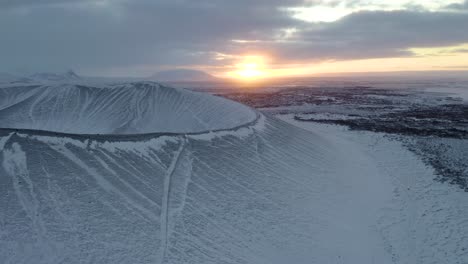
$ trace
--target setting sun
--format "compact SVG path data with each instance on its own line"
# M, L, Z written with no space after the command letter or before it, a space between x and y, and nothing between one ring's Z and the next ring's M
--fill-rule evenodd
M234 77L239 79L246 80L254 80L260 78L262 78L266 76L265 67L265 60L263 57L257 56L246 56L242 62L236 65L237 70L233 73Z
M237 72L240 77L248 79L258 77L264 74L258 69L258 65L255 63L248 63L250 64L246 64L242 67L245 67Z

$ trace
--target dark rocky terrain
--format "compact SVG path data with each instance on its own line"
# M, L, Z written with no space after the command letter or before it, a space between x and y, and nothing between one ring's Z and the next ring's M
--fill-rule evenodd
M273 114L295 114L295 119L299 121L341 125L345 126L352 130L370 131L386 133L402 141L411 150L418 155L428 164L432 166L438 175L437 180L457 184L468 192L468 104L461 99L444 93L424 92L420 90L410 89L375 88L368 86L337 87L319 88L299 87L275 91L234 93L224 94L227 98L232 99Z

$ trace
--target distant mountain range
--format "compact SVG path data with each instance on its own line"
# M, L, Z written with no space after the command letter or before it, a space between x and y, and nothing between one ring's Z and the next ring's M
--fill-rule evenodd
M61 73L45 72L36 73L29 75L18 75L6 73L0 73L0 83L8 84L11 83L32 83L34 82L47 83L51 82L56 83L65 83L76 82L91 79L88 77L85 78L77 74L72 70ZM136 80L146 80L162 82L210 82L219 81L220 79L202 71L187 69L173 69L175 70L160 71L149 77L141 79L139 78L132 78ZM96 77L97 80L106 80L121 79L117 78L108 78Z
M0 73L0 83L19 83L42 82L74 82L79 81L84 79L78 75L74 71L70 70L63 73L53 73L47 72L37 73L25 76L16 75L7 73Z
M180 82L191 81L200 82L215 81L219 79L205 72L197 70L185 69L176 69L174 70L160 71L150 77L149 79L157 81L168 82Z
M37 73L30 76L29 78L36 80L43 81L76 81L81 80L83 79L74 72L75 71L70 70L64 73L47 73L49 72L41 73Z

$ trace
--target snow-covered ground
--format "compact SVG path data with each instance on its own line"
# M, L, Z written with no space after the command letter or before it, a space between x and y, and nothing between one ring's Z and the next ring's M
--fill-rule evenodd
M466 83L462 86L463 85L452 87L445 87L439 88L441 87L433 88L426 88L425 91L443 94L448 94L454 97L458 97L463 99L466 102L468 102L468 88L466 84Z
M322 239L336 252L340 251L337 245L343 245L343 257L340 263L400 263L468 263L468 194L455 186L434 181L434 171L423 163L416 155L405 148L401 142L391 139L384 134L361 131L350 131L342 126L330 125L296 121L293 115L280 115L279 118L294 125L313 132L331 145L336 153L336 163L344 170L340 181L347 185L337 185L335 192L321 195L326 200L341 197L342 201L336 201L325 208L327 212L323 217L328 217L327 222L334 224L324 231L325 235ZM356 261L351 253L358 253L360 249L369 262ZM326 261L320 263L331 263Z
M400 143L378 133L349 131L344 127L295 121L293 115L271 116L230 101L212 96L142 82L108 87L88 87L43 85L4 90L0 101L0 260L4 263L158 263L251 264L370 263L468 263L468 196L460 188L434 181L434 171ZM122 124L130 124L122 130Z

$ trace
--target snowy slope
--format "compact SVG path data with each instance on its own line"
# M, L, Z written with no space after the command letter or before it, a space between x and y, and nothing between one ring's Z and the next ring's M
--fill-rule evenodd
M254 124L236 129L203 134L188 135L184 134L139 139L132 136L113 139L111 135L104 139L97 136L64 136L48 133L3 131L0 137L1 148L0 161L0 199L2 235L0 241L0 258L7 263L266 263L283 263L288 259L298 263L308 263L316 256L312 250L317 244L313 227L317 222L311 193L316 193L323 187L316 179L325 178L332 169L333 157L319 139L312 137L306 132L270 118L262 117Z
M78 134L127 134L169 132L195 132L235 127L254 120L257 116L253 111L243 105L213 96L165 87L153 82L141 82L97 87L75 84L71 85L62 85L54 84L35 86L6 88L0 89L0 119L4 128L18 128L42 130Z
M332 203L326 209L326 215L332 217L329 221L336 225L339 237L343 243L338 245L335 240L331 239L330 233L319 240L333 243L323 248L333 248L334 252L341 251L355 254L361 249L363 254L375 253L383 249L391 256L391 263L468 263L468 194L457 187L434 181L436 177L434 170L426 165L413 153L398 141L389 139L385 134L360 131L350 131L342 126L328 125L294 120L294 115L283 115L278 118L315 133L330 144L330 149L340 149L337 153L336 161L346 171L340 181L346 185L336 189L337 193L321 193L322 197L332 197L343 201ZM380 233L380 239L374 240L366 234L371 226ZM383 263L378 254L374 255L374 263ZM339 263L363 263L350 261L344 257ZM365 247L372 250L366 252Z
M416 157L383 137L370 138L359 135L349 140L344 132L312 128L312 132L223 99L143 82L96 88L71 86L14 87L15 91L3 90L0 102L0 170L0 259L5 263L229 263L275 264L350 263L464 263L467 237L467 200L461 193L434 189L430 184L432 174ZM369 152L370 145L378 145L376 158ZM434 213L436 218L421 218L423 213ZM62 135L49 130L71 133ZM424 232L429 227L433 232Z

